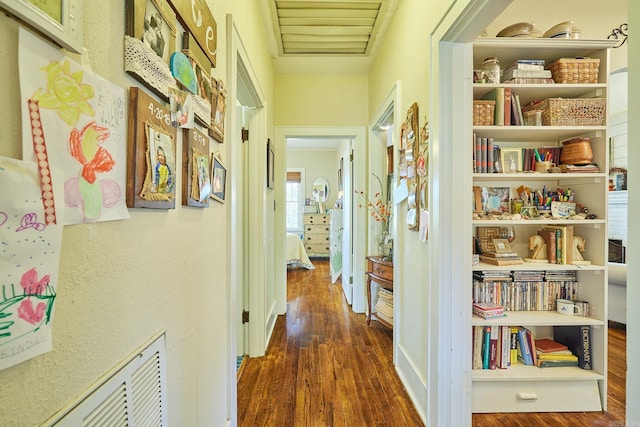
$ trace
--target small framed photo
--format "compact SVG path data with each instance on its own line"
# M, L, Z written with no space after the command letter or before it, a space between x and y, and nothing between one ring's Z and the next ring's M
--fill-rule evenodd
M509 241L506 239L493 239L493 243L495 252L498 253L508 253L512 252Z
M521 172L523 169L522 150L518 148L513 149L505 148L501 148L501 161L502 169L503 173L514 173Z
M221 203L224 203L226 198L226 169L219 158L212 154L211 157L211 198Z
M224 143L224 126L226 110L226 91L222 80L218 80L211 78L212 102L212 121L211 128L209 129L209 133L217 142Z

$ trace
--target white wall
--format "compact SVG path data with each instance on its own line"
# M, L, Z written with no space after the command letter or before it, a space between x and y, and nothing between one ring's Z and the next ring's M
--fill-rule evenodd
M227 412L234 397L227 380L235 381L235 373L227 370L228 341L234 327L228 323L228 265L228 205L213 202L207 210L181 207L178 193L176 210L130 209L130 220L68 226L64 228L58 292L53 323L53 351L0 372L0 423L4 426L38 425L69 402L159 330L167 329L167 356L168 416L171 425L198 426L220 426L236 415ZM83 5L85 46L87 50L82 59L94 72L124 88L139 84L123 72L123 44L126 1L84 0ZM234 12L246 47L252 58L254 68L269 102L273 99L272 65L263 41L262 19L251 0L224 0L211 6L218 25L218 64L212 75L226 82L225 14ZM0 13L0 52L4 59L0 64L3 77L0 122L0 155L17 158L21 156L20 106L17 62L18 46L16 21ZM223 160L228 159L230 141L225 144L213 143L212 151L220 150ZM181 137L176 150L181 153ZM127 141L119 141L124 150ZM181 189L181 176L176 186ZM272 114L269 127L273 131Z
M338 186L337 176L338 172L339 164L336 158L337 154L335 149L325 149L321 150L305 149L289 149L287 152L287 168L301 168L305 169L305 198L312 198L312 187L313 183L316 178L323 177L327 179L329 183L329 193L327 198L326 207L328 209L333 207L337 198Z

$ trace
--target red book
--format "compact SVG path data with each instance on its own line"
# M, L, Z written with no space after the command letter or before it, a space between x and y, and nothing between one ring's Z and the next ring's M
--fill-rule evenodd
M541 338L535 340L535 344L536 350L544 353L548 353L568 350L568 347L565 345L548 338Z

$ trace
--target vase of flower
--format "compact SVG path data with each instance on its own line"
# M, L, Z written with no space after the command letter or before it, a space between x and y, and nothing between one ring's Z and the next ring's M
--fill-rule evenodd
M383 257L386 261L391 261L391 257L392 239L387 228L385 226L379 236L378 241L378 249L379 255Z

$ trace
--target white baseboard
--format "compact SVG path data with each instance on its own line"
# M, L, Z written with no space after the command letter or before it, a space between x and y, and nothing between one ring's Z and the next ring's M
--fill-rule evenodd
M426 425L427 403L427 388L426 384L419 374L414 365L406 353L403 347L399 345L397 349L397 361L396 370L423 423Z

